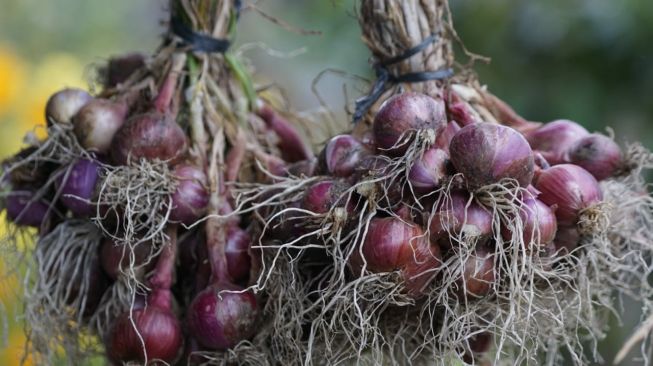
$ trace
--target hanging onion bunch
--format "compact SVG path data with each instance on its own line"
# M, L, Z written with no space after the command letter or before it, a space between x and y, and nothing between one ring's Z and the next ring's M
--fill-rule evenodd
M447 365L456 360L476 364L505 362L538 364L553 359L565 347L579 366L598 354L588 355L576 332L584 332L594 347L607 328L605 313L614 309L615 291L648 303L652 290L646 281L653 249L651 201L640 171L651 167L651 154L640 146L621 147L609 136L590 132L574 121L531 122L518 115L510 106L493 95L467 69L446 81L425 76L417 82L401 82L401 75L439 71L454 66L451 26L447 2L376 0L360 2L359 14L364 39L377 62L400 82L386 87L376 82L372 95L378 98L351 130L326 141L316 163L307 159L300 164L316 169L278 171L272 184L243 186L238 206L252 207L263 219L261 241L262 271L255 286L284 299L285 312L302 315L299 321L274 326L278 334L294 334L284 346L300 354L286 356L285 363L304 364L361 362L406 364L423 362ZM293 297L283 293L293 287Z
M156 54L150 57L134 54L111 58L99 73L101 90L95 96L81 89L64 89L52 95L47 104L48 137L40 141L32 138L29 146L3 163L3 206L13 227L35 227L36 251L25 255L29 268L26 315L31 351L40 364L50 364L60 356L61 346L70 364L79 364L89 356L103 351L112 363L169 364L192 362L218 364L247 362L259 365L274 361L268 329L277 305L269 303L265 294L252 291L251 284L257 279L259 258L253 246L259 230L245 207L236 205L233 185L271 181L257 166L285 171L295 162L312 160L314 154L295 124L269 100L259 95L244 65L228 50L241 9L239 0L171 0L170 32ZM18 238L12 235L6 240L17 245Z

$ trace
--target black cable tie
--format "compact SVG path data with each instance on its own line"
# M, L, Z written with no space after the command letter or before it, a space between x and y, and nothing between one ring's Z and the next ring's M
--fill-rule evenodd
M397 56L391 58L383 62L378 62L374 64L376 79L370 91L367 95L356 100L355 105L355 111L353 115L353 122L356 123L362 118L383 94L389 88L388 84L405 83L414 83L432 80L441 80L449 78L454 74L453 69L449 68L432 71L428 71L408 73L397 76L390 74L387 67L407 59L421 52L437 39L436 34L432 34L419 44L407 50L403 53Z
M185 23L178 14L174 14L171 20L171 27L172 33L182 39L185 45L190 46L192 51L196 52L213 53L225 53L229 48L231 44L231 40L216 38L194 31L189 27ZM236 11L236 18L239 18L242 5L242 0L234 0L234 7Z

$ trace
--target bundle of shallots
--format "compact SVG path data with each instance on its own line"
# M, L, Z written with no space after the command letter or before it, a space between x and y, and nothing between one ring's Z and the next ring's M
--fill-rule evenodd
M38 364L49 364L64 356L75 365L101 351L114 364L266 364L275 360L269 335L276 305L262 293L256 293L249 287L258 277L259 255L252 245L257 229L245 208L235 206L234 182L269 182L260 168L282 173L292 163L313 157L295 126L257 92L243 64L228 50L242 4L231 0L171 0L169 32L155 56L130 55L113 58L100 72L101 91L94 96L80 89L64 89L51 96L46 107L47 139L28 139L29 146L3 163L3 204L11 229L6 242L17 247L23 234L34 234L35 248L20 256L28 262L24 315L31 353Z
M650 309L653 290L648 282L653 250L653 204L641 172L653 166L652 155L637 143L623 149L609 136L590 132L574 121L562 120L542 124L525 120L481 85L473 73L454 61L453 40L457 40L446 0L361 0L358 13L364 40L374 55L377 79L368 96L357 100L353 131L330 138L316 160L307 160L275 178L273 183L240 185L239 206L256 210L261 228L261 273L255 285L280 301L274 324L277 354L284 364L450 364L461 361L472 364L560 364L563 350L574 364L581 365L600 357L596 342L605 336L610 313L619 314L618 301L623 295L644 302L644 309Z

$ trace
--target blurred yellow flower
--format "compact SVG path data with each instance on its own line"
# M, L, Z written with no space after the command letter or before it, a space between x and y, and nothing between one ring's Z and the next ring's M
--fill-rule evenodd
M16 54L12 50L9 46L0 44L0 117L6 114L12 107L24 87L26 76L26 69L24 61Z
M22 363L25 350L26 337L22 329L16 328L11 331L6 348L0 350L0 359L3 365L12 366L17 366L21 365L26 366L35 365L30 356Z

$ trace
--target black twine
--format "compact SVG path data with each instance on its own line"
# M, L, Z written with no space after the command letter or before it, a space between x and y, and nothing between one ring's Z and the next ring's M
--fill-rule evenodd
M389 84L406 83L413 83L434 80L440 80L448 78L453 75L453 69L449 68L432 71L428 71L408 73L401 75L394 75L389 72L387 67L407 59L417 54L425 49L438 38L436 34L432 34L419 44L399 55L391 58L383 62L375 62L374 69L376 75L376 79L370 91L367 95L356 100L355 105L355 111L353 115L353 123L359 122L372 106L390 86Z
M214 53L225 53L229 48L231 44L231 40L225 39L215 38L202 33L197 32L191 29L184 21L179 14L174 14L171 19L171 27L172 33L182 39L183 43L191 48L191 50L195 52ZM240 13L242 6L242 0L234 0L234 7L236 10L236 18L240 17Z

